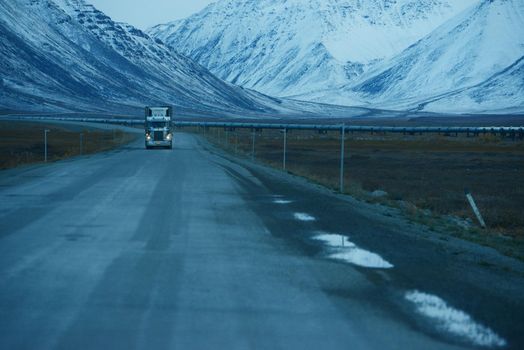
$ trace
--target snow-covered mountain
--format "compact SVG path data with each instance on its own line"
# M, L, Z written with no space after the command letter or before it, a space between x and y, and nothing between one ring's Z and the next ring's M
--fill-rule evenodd
M159 41L128 25L114 22L107 16L82 0L0 0L0 108L6 110L64 110L115 111L125 112L149 104L166 103L173 104L183 111L205 111L222 114L270 111L275 101L260 94L223 82L197 63L175 52Z
M357 93L360 99L388 108L403 109L415 106L426 109L445 112L482 111L524 110L524 78L522 61L524 56L524 0L490 0L481 2L442 25L430 34L392 59L379 65L366 74L365 80L344 90L323 92L325 99L329 100L336 95L340 98Z
M172 46L175 50L196 60L222 79L275 96L283 97L300 95L323 89L338 88L353 81L365 72L372 63L390 58L399 53L465 8L478 0L252 0L220 0L210 5L202 11L186 19L150 28L148 33Z
M272 98L244 88L254 88L269 94L316 102L377 108L447 112L463 112L524 111L524 2L520 0L285 0L220 0L189 19L155 27L150 32L156 39L127 24L113 22L110 18L82 0L0 0L0 110L80 110L121 112L136 111L146 104L170 103L186 114L228 115L353 116L365 114L367 110L360 108L353 109ZM184 54L191 56L229 82L225 82Z
M520 0L289 0L219 0L202 11L186 19L154 27L148 30L151 35L167 43L176 50L194 59L225 80L272 95L301 100L334 104L401 110L420 110L442 112L524 112L524 77L522 73L522 58L524 54L524 1Z

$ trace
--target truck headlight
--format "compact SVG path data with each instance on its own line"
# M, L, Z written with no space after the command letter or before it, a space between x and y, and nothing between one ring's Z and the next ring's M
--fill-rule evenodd
M167 134L166 139L168 140L172 140L172 134Z
M148 133L146 136L146 140L149 141L151 140L151 137Z

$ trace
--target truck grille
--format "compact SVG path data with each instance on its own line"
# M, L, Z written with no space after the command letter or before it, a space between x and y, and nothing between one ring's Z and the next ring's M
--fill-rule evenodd
M163 131L154 131L154 141L163 141L164 137L163 135Z

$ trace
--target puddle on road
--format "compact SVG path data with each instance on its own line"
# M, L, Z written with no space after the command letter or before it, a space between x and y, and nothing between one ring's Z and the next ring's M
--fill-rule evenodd
M321 234L312 238L321 241L330 247L331 252L328 256L333 259L344 261L359 266L369 268L386 269L393 268L394 266L377 254L360 248L353 243L349 241L347 237L336 234Z
M295 219L302 221L316 221L316 219L312 216L308 214L304 213L295 213L294 215Z
M462 311L452 308L443 300L437 296L421 292L416 291L410 291L405 294L406 299L415 305L417 312L437 323L437 327L441 330L447 332L465 339L477 346L496 347L502 347L506 345L506 341L488 328L475 322L469 315Z

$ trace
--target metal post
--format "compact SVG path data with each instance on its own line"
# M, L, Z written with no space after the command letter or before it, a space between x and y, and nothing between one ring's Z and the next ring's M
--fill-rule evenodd
M235 154L239 153L238 152L238 131L235 130Z
M341 152L340 161L340 181L339 179L340 187L340 193L344 193L344 168L345 148L345 124L342 124L341 131L341 149L340 154Z
M284 128L284 139L283 156L283 168L284 172L286 170L287 152L287 128Z
M467 199L475 214L480 224L483 228L486 228L486 225L484 220L469 190L466 189L465 192Z
M80 148L79 146L80 151L80 155L84 154L83 153L83 133L80 133Z
M255 146L256 132L255 128L253 128L252 135L252 152L251 157L253 162L255 159Z
M47 133L51 131L49 129L45 129L44 132L44 161L47 162L48 158L48 150Z

